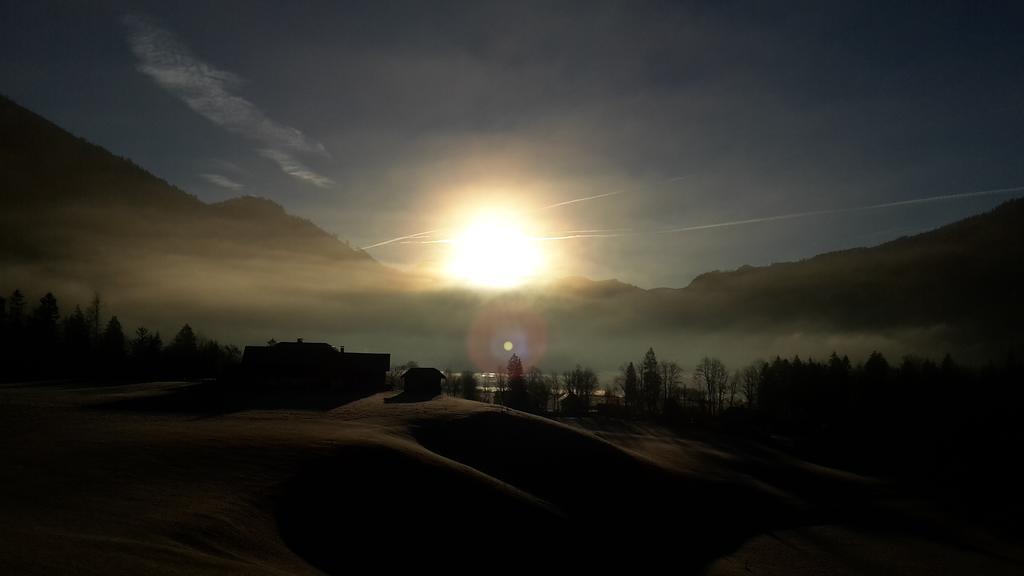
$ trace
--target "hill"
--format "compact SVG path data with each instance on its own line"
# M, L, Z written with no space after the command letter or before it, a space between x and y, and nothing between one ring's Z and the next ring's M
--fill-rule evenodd
M732 574L753 563L761 573L874 573L898 561L902 574L965 570L981 574L1013 573L1020 559L1004 544L977 535L955 519L905 496L887 483L809 464L773 450L714 438L681 438L659 428L627 423L557 422L489 405L445 398L406 404L383 393L325 410L194 411L170 398L190 385L168 383L137 385L5 385L0 388L0 449L6 461L1 469L0 570L13 574L88 573L343 573L355 566L446 568L501 562L503 566L668 567L683 573Z

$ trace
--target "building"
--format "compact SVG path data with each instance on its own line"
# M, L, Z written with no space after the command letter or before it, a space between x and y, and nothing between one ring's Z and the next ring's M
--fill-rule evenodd
M265 346L246 346L243 353L242 370L248 381L268 386L280 386L292 388L319 388L342 389L354 392L370 392L384 389L387 373L390 369L390 354L345 352L344 347L335 347L327 343L317 342L305 342L300 339L294 342L273 342Z
M405 393L417 396L431 397L441 394L441 381L446 380L446 376L439 370L435 368L415 367L407 370L402 375Z

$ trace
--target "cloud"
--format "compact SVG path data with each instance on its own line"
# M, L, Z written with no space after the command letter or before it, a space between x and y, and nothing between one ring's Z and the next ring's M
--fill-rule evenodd
M323 144L309 138L298 129L278 123L270 118L257 105L231 91L242 83L242 79L233 73L219 69L197 58L174 34L157 26L146 18L128 15L122 20L129 29L128 41L139 62L138 70L151 78L162 88L184 102L195 112L227 130L261 142L265 148L274 150L274 159L286 173L299 179L321 186L332 183L330 179L315 173L293 159L285 150L330 157ZM288 157L287 163L278 159Z
M210 173L203 173L198 175L211 183L221 187L233 190L239 190L244 187L242 184L238 183L223 175Z
M276 149L265 149L260 151L261 155L272 160L278 164L282 171L291 176L317 186L326 188L334 184L333 180L325 176L316 173L287 153Z

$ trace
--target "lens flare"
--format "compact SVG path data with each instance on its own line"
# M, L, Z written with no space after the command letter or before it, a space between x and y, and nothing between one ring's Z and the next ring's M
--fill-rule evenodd
M542 317L524 305L516 303L496 302L486 306L477 313L467 333L467 351L470 359L478 370L488 372L506 366L512 351L518 355L525 366L538 366L544 357L548 347L548 329L547 324Z

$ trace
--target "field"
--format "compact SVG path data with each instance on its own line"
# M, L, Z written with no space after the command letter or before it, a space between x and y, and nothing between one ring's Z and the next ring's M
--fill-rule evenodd
M618 421L554 421L479 403L447 398L411 403L388 392L333 406L296 402L294 408L228 408L192 403L197 385L178 383L111 385L51 383L0 386L0 572L8 574L213 573L294 574L359 570L367 561L377 568L408 566L668 566L688 574L1020 574L1024 558L1017 543L927 502L910 498L894 484L807 463L776 449L708 434L681 437L658 427Z

